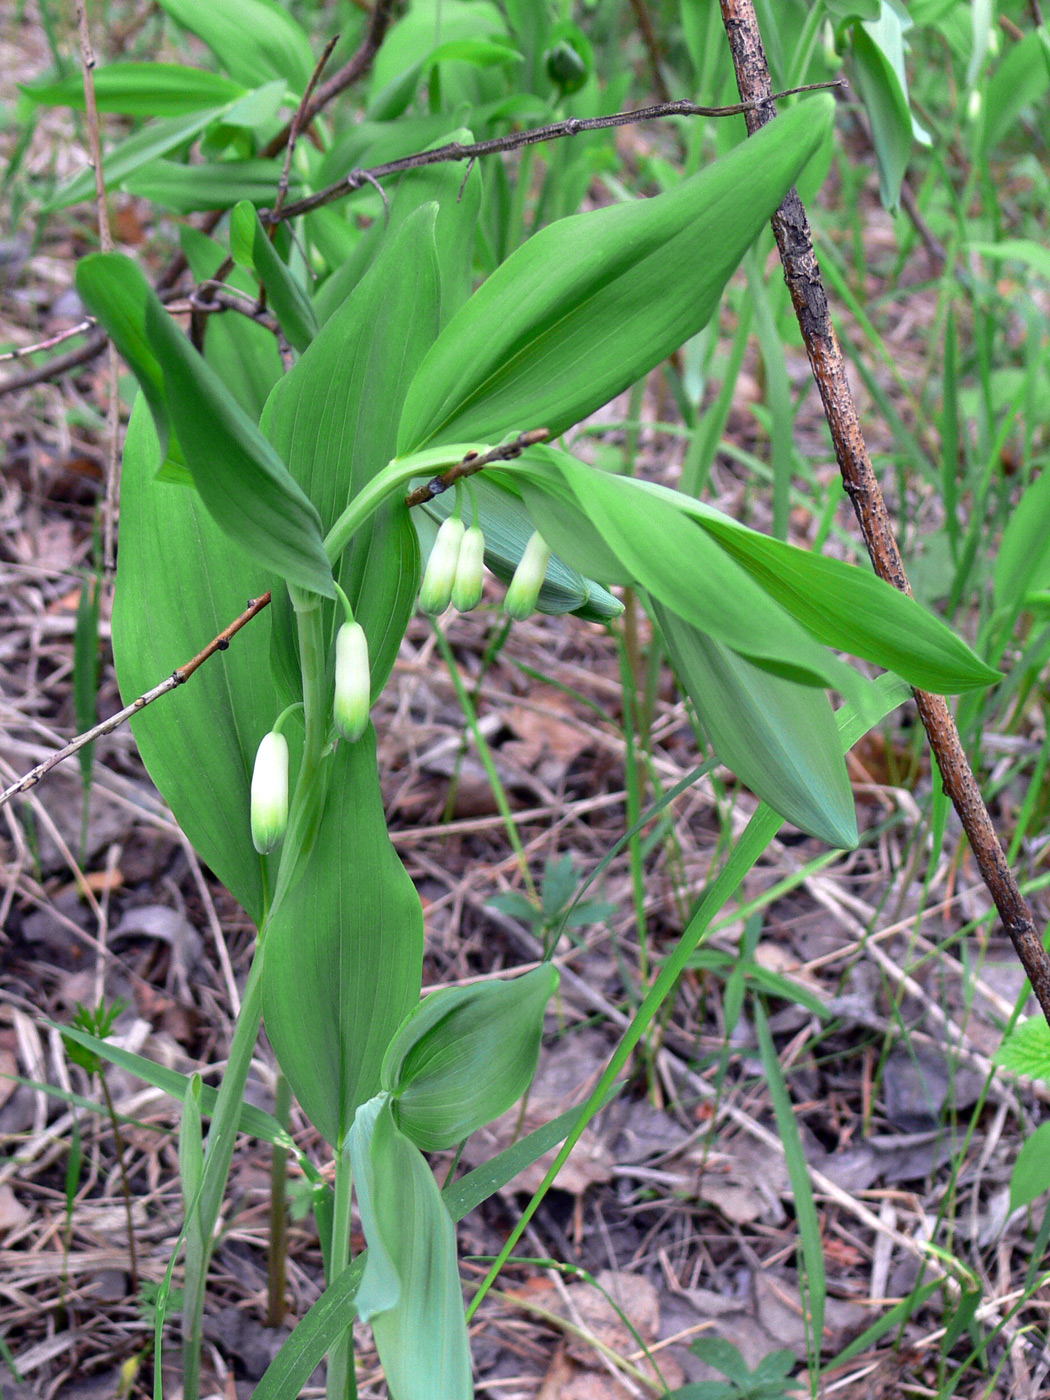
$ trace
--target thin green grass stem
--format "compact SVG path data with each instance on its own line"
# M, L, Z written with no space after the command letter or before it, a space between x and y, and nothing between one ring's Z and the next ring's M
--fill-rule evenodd
M350 1261L350 1246L352 1187L352 1168L349 1148L344 1141L336 1159L335 1193L331 1248L331 1260L327 1283L329 1287L345 1271ZM345 1330L329 1350L326 1394L327 1400L353 1400L356 1395L356 1380L353 1355L353 1324L348 1323Z
M508 838L514 851L523 880L531 898L539 908L539 895L529 868L527 856L501 779L492 752L479 726L475 708L461 676L451 648L439 624L435 621L433 625L438 646L451 678L467 724L490 783Z
M673 991L692 954L718 911L733 894L751 868L756 863L782 823L782 818L763 803L755 813L722 870L687 926L674 952L665 964L631 1021L576 1125L563 1144L540 1186L526 1207L467 1310L468 1323L500 1272L589 1122L602 1103L665 1000Z

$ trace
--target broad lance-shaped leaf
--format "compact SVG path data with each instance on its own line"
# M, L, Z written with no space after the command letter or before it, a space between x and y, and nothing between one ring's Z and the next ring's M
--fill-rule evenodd
M398 433L399 457L438 442L469 440L496 441L513 428L546 427L556 436L634 382L704 326L717 306L725 282L824 136L832 119L834 101L821 95L772 121L751 139L668 194L562 219L535 234L495 271L445 329L420 368L407 398Z
M160 0L162 7L171 17L201 38L236 81L254 85L277 77L285 79L295 93L300 94L307 84L315 62L306 32L287 9L276 0Z
M230 216L230 248L235 261L258 275L283 331L295 349L304 352L317 332L317 321L311 304L304 290L281 259L265 231L253 204L245 200L236 205Z
M805 831L837 847L854 848L858 840L855 808L834 717L826 696L818 689L801 686L757 667L697 629L658 602L650 602L679 677L692 700L719 760L783 817Z
M690 516L738 562L762 588L823 643L893 671L915 686L935 693L950 694L986 687L1002 678L944 623L912 598L864 568L793 546L752 530L702 502L654 483L633 479L636 489L674 505Z
M290 582L332 598L335 593L316 510L262 433L177 327L136 265L120 254L98 254L80 262L76 283L83 299L107 330L137 376L153 411L163 450L171 427L177 433L186 465L203 500L219 527L263 565Z
M182 64L155 62L118 62L94 68L93 79L97 109L101 112L113 112L142 117L174 117L206 109L214 109L245 95L247 89L218 73ZM81 111L86 107L82 74L78 71L56 82L29 85L19 84L19 90L36 104L65 105Z
M159 446L145 399L140 397L132 414L124 448L121 502L123 530L112 624L114 658L122 697L129 703L202 648L268 585L266 571L228 540L215 524L195 491L154 479ZM250 777L258 744L276 717L275 695L268 667L269 631L266 614L256 618L186 684L135 716L131 723L143 762L196 850L257 923L264 909L264 868L270 863L269 886L272 890L276 858L260 857L252 847L249 819Z
M827 651L681 510L674 497L645 494L631 478L616 477L583 465L568 454L556 453L545 458L575 495L575 505L556 495L537 504L535 490L528 498L544 518L536 522L541 530L556 527L548 540L573 563L589 570L605 556L612 559L617 581L631 581L714 639L771 671L807 685L833 686L863 709L869 684L850 667ZM543 480L543 472L525 468L524 476ZM584 551L578 561L574 556L577 547Z
M546 1005L558 985L558 971L548 963L512 980L487 982L470 987L436 990L411 1012L391 1042L382 1065L382 1086L393 1096L393 1113L398 1127L423 1151L437 1151L451 1147L499 1116L525 1092L535 1073Z
M473 1395L470 1355L453 1223L432 1172L418 1148L396 1127L389 1097L383 1093L359 1108L349 1139L355 1188L369 1254L356 1300L359 1317L370 1322L391 1395L400 1400L469 1400Z
M591 480L599 480L596 493L611 492L621 497L629 517L637 521L639 539L645 536L644 521L651 504L661 520L668 507L691 519L764 590L817 640L896 672L915 686L938 693L955 693L992 684L1000 678L941 619L867 570L778 541L744 526L689 495L637 478L614 478L582 465L573 457L552 447L531 448L518 464L499 473L519 483L536 526L554 546L566 548L579 568L610 582L630 582L633 575L584 513L569 482L586 498ZM743 645L735 648L752 655Z
M415 369L438 330L440 289L434 234L437 209L431 202L408 215L393 239L385 240L377 258L353 292L323 326L293 370L276 385L263 415L262 426L294 477L317 506L324 530L329 530L350 501L393 456L395 427L401 403ZM414 606L419 582L419 558L415 532L402 498L394 497L360 529L333 569L367 635L375 697L387 680ZM332 638L343 619L341 608L326 608L325 627ZM280 670L291 674L297 666L287 655Z
M281 1067L305 1112L333 1147L341 1142L359 1105L378 1091L382 1059L392 1036L420 995L424 922L419 898L389 839L378 781L374 732L371 728L354 744L340 743L332 757L326 812L303 875L280 903L268 927L263 978L265 1026Z

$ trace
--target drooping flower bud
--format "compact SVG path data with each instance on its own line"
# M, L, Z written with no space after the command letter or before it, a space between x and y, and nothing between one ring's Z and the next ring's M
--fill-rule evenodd
M364 733L369 721L371 682L367 638L361 625L355 621L343 623L336 635L335 682L333 716L335 725L342 737L349 742L355 742Z
M545 68L548 76L564 95L572 94L578 91L585 85L588 74L588 64L568 39L561 39L550 48L544 55Z
M465 531L462 520L456 515L445 520L440 527L425 570L419 597L420 606L424 612L435 616L443 613L449 607L461 544Z
M482 530L477 526L471 526L464 534L460 547L452 593L452 604L461 614L476 608L482 597L484 578L483 574L485 542Z
M526 620L534 610L541 588L545 580L551 550L538 532L533 532L528 541L525 550L508 587L504 601L504 612L514 620Z
M257 752L251 783L250 812L253 845L259 854L266 854L274 850L284 837L288 819L289 755L287 739L275 730L264 735Z

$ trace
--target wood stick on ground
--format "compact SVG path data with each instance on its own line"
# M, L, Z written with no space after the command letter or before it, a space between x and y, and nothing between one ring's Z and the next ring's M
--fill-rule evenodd
M218 651L226 650L235 634L270 603L272 594L268 591L258 598L250 601L245 611L226 627L193 658L178 668L151 690L140 696L116 714L73 739L0 793L0 808L14 797L30 790L50 771L92 741L112 732L152 702L186 682L200 666Z
M834 443L844 487L851 500L872 562L878 575L906 594L911 591L882 492L868 453L832 322L806 213L796 190L792 187L771 220L785 276ZM962 744L951 710L944 697L915 689L914 697L942 777L943 787L959 815L981 873L1046 1018L1050 1025L1050 957L1043 945L1026 902L1009 867ZM742 100L762 104L772 94L771 78L752 0L719 0ZM749 134L776 117L774 105L769 101L745 113Z

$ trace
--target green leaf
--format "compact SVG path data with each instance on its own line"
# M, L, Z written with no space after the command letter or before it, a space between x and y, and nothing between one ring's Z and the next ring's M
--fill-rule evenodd
M994 148L1010 131L1024 109L1040 103L1050 84L1050 70L1045 59L1041 36L1036 30L1011 46L986 87L984 94L985 116L977 155L985 161Z
M1050 1121L1037 1127L1022 1145L1014 1164L1010 1180L1010 1211L1030 1203L1050 1188Z
M235 80L251 87L277 77L284 78L298 95L304 90L314 67L314 61L308 36L286 8L275 0L161 0L162 7L170 16L204 41Z
M282 1069L309 1118L333 1147L342 1142L358 1106L378 1092L381 1063L391 1037L420 995L424 919L419 898L388 837L376 766L374 730L369 729L359 742L339 744L333 758L325 816L303 875L279 905L267 932L263 977L264 1023Z
M253 1400L280 1400L289 1395L297 1395L332 1344L354 1315L354 1301L368 1257L359 1254L302 1318L253 1393ZM459 1221L568 1136L583 1111L574 1107L530 1134L446 1187L442 1194L453 1221ZM613 1098L621 1086L615 1085L608 1099Z
M76 269L76 287L85 305L100 321L134 374L147 401L156 426L161 458L168 453L171 434L171 426L161 367L147 336L145 321L145 307L152 291L138 267L122 255L94 255L82 258Z
M393 456L397 416L409 381L437 330L440 291L434 239L435 207L431 204L414 211L383 249L359 285L323 327L292 371L276 387L264 416L264 428L297 480L317 506L325 531L330 529L349 502ZM415 533L404 502L396 499L381 508L334 564L335 573L367 635L375 697L385 685L415 604L419 580L419 559ZM341 608L328 608L325 621L331 637L343 619Z
M99 580L96 574L83 576L75 623L73 683L74 707L78 731L84 732L97 724L97 710L99 667ZM83 746L77 753L85 792L91 785L94 750L94 742Z
M190 141L211 123L220 119L229 111L231 103L182 116L153 122L116 145L103 158L103 168L107 189L111 190L136 170ZM95 197L95 178L93 169L89 167L60 190L43 206L42 213L49 213Z
M998 242L973 241L968 244L969 249L991 259L998 260L1011 260L1021 262L1044 278L1050 279L1050 250L1043 244L1027 239L1005 239Z
M823 643L892 670L917 687L934 693L953 694L998 683L1002 676L986 664L938 618L914 600L865 569L798 548L749 529L698 502L683 500L683 506L766 591Z
M254 206L247 200L236 205L231 214L230 245L235 261L255 272L261 281L273 310L290 344L301 352L305 351L317 332L318 327L313 308L302 287L279 256L263 227Z
M658 602L652 606L676 669L697 710L718 758L782 817L833 846L852 849L858 842L855 808L833 714L823 692L802 686L759 668L695 628Z
M121 506L123 534L112 625L114 657L122 696L129 703L196 654L267 587L267 574L220 531L195 491L153 479L159 447L144 399L138 402L131 417L124 450ZM264 865L252 846L249 821L250 776L258 743L274 722L276 706L268 665L269 634L264 615L245 627L226 650L217 654L184 685L134 717L131 725L145 765L195 848L257 923L262 918Z
M183 1074L77 1029L44 1021L62 1033L63 1037L75 1041L96 1055L160 1090L179 1102L185 1102L193 1076ZM270 1114L246 1102L241 1103L238 1120L239 1131L257 1139L296 1150L287 1130ZM218 1093L215 1088L202 1084L200 1088L199 1107L202 1115L211 1116L215 1109Z
M199 1072L190 1076L183 1099L183 1107L180 1122L178 1145L179 1178L182 1192L184 1211L189 1212L200 1189L203 1174L204 1158L201 1119L201 1100L202 1082Z
M207 362L253 421L258 422L273 385L285 374L275 337L269 330L246 316L225 314L208 317L206 328L204 354ZM182 224L179 231L182 249L196 282L203 282L214 276L225 257L225 249L217 242L188 224ZM227 276L226 281L231 286L251 296L257 290L253 281L243 269L235 268Z
M261 432L167 314L136 264L119 254L102 254L83 259L77 270L77 286L84 301L104 325L139 380L154 415L163 452L172 422L178 427L183 458L205 504L220 527L263 566L294 583L331 598L335 594L323 545L317 512Z
M548 455L574 493L579 507L596 533L630 579L663 604L719 642L769 670L808 685L833 686L863 707L864 682L849 666L833 657L708 536L685 511L686 498L676 493L655 493L631 478L617 477L583 465L567 454ZM592 562L589 551L579 567L588 568ZM570 533L583 541L583 532L571 527ZM531 463L525 470L536 479Z
M1007 522L994 566L994 584L996 605L1004 610L1018 608L1029 590L1043 588L1050 584L1050 470L1044 468L1038 479L1027 487Z
M99 111L151 118L180 116L206 109L218 108L244 95L248 89L220 74L182 64L153 62L118 62L95 68L93 74L96 104ZM84 83L79 72L56 82L31 85L19 84L20 91L37 104L69 106L77 110L85 110Z
M1020 1020L1009 1034L1005 1037L995 1058L995 1063L1009 1072L1032 1079L1050 1081L1050 1029L1041 1015Z
M224 160L201 164L188 165L159 159L143 165L123 179L122 186L128 193L147 199L177 213L225 209L243 199L262 206L272 204L276 194L282 161L255 158L240 160ZM300 192L300 179L294 174L289 187L293 198Z
M451 1147L500 1115L526 1091L536 1070L546 1005L558 985L558 971L548 963L512 980L487 982L468 987L435 990L411 1012L390 1043L382 1065L381 1085L392 1094L394 1119L401 1131L422 1150L436 1151Z
M370 1323L391 1394L402 1400L468 1400L473 1394L470 1354L458 1268L454 1224L430 1168L420 1152L396 1127L389 1100L383 1095L359 1109L349 1139L355 1188L369 1254L357 1296L358 1315Z
M697 332L713 314L726 280L825 134L834 106L822 97L790 111L671 193L562 220L536 233L501 265L448 325L424 361L409 393L398 432L398 454L403 457L427 444L463 440L498 441L507 431L547 426L555 436L612 398ZM682 267L690 268L690 295L682 296Z
M885 208L895 212L899 201L901 185L910 159L913 141L912 119L906 92L892 62L878 41L876 24L860 23L852 28L852 47L856 85L869 117L879 173L881 200ZM883 0L882 11L884 17L889 8Z

